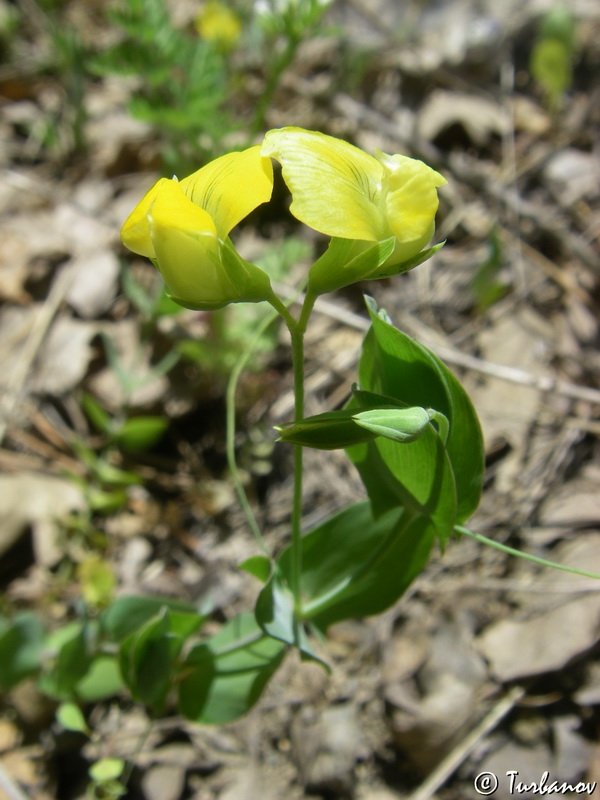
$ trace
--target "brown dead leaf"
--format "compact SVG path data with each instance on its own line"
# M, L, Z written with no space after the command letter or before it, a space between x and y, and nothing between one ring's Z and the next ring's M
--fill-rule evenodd
M540 510L539 520L542 525L552 527L575 527L579 526L600 525L600 496L598 489L600 482L600 467L590 463L586 469L581 471L577 477L554 490L544 502ZM592 570L588 562L587 567L583 562L580 568Z
M496 485L499 493L509 493L517 486L521 486L523 465L530 429L539 411L541 401L540 394L536 389L499 380L487 379L485 383L475 386L470 393L483 427L485 440L490 443L496 440L506 441L510 446L510 453L503 459L496 472ZM517 308L492 322L479 335L482 357L494 363L510 366L515 366L536 376L551 375L550 371L546 365L554 348L554 329L540 315L527 308ZM548 454L542 451L538 457L547 460Z
M109 309L116 295L120 268L119 260L111 250L101 250L76 257L71 264L74 274L74 278L66 297L67 301L81 317L90 319L100 316Z
M179 800L182 794L185 784L185 768L171 764L160 764L151 767L146 771L142 779L142 786L146 800Z
M90 382L92 390L104 407L115 412L126 402L131 407L147 407L162 400L168 392L169 384L167 377L151 375L151 353L148 347L140 343L140 335L138 323L134 320L127 319L105 327L106 334L111 339L118 354L120 365L124 372L135 384L133 391L129 394L113 368L108 367L95 375Z
M92 354L91 340L97 333L97 325L66 317L60 317L55 322L50 331L38 356L32 379L32 387L34 391L57 396L65 393L80 383L86 374Z
M433 141L441 133L454 125L460 125L476 145L484 145L491 135L501 136L508 131L509 121L505 111L497 102L478 96L451 91L438 90L432 93L423 106L418 116L417 129L420 136L426 141Z
M17 234L7 232L2 235L0 253L0 299L23 303L27 301L28 296L24 286L28 276L28 256L30 248L25 238Z
M326 707L320 715L312 717L297 716L292 729L292 739L295 756L298 761L304 783L317 791L348 791L352 786L355 761L364 755L365 744L354 704L348 704Z
M584 596L570 601L558 607L527 620L521 621L514 619L500 621L489 626L478 639L476 644L479 650L489 662L491 671L499 681L509 681L562 669L575 659L592 648L598 640L600 632L600 596Z
M565 207L570 206L582 198L597 199L599 195L600 177L600 159L596 153L589 153L573 148L565 148L557 152L549 161L544 172L545 178L553 184L561 204Z
M81 489L72 482L58 477L35 473L21 472L16 474L0 476L0 555L8 550L30 526L32 530L34 550L37 563L52 566L61 558L62 552L59 542L60 520L71 513L83 510L86 505Z
M427 660L417 676L418 686L422 693L420 702L393 710L391 717L391 724L395 742L420 772L426 774L436 765L468 729L477 713L479 694L485 678L485 667L480 657L474 650L471 643L472 637L468 618L460 615L453 619L442 621L431 642L430 652Z
M22 738L22 734L14 723L7 719L0 719L0 753L16 749Z
M491 671L500 680L506 681L561 669L594 646L600 633L600 597L595 583L566 572L547 569L534 579L537 589L548 588L547 593L515 594L515 600L520 601L523 609L521 617L496 622L483 631L476 641L476 646L490 664ZM582 533L574 540L561 543L550 555L555 562L600 574L600 533ZM558 591L561 586L577 588L578 581L594 593L577 595L574 600L569 593Z

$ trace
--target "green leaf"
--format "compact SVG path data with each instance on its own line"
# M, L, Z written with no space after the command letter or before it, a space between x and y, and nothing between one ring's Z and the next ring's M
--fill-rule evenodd
M272 560L265 556L257 555L249 558L239 564L239 568L252 575L265 584L268 581L272 571L273 565Z
M417 440L425 431L430 422L430 416L427 410L420 407L408 407L410 408L374 409L354 413L352 418L358 425L375 434L399 443L407 443Z
M115 589L117 580L113 566L96 554L90 554L83 559L78 566L77 574L81 587L81 593L86 603L95 607L104 607L111 599Z
M205 642L192 648L184 664L186 677L181 681L179 689L179 704L182 714L187 718L202 724L225 724L245 714L256 703L270 678L282 661L286 649L283 643L265 635L252 614L243 614L226 623L218 633Z
M47 639L48 648L52 649L53 644L58 643L63 640L58 646L56 654L49 669L39 680L40 690L54 698L68 700L75 696L75 687L88 670L92 661L87 642L88 634L87 626L80 623L72 623Z
M533 77L542 87L548 97L551 107L556 108L560 107L561 97L570 88L573 79L572 66L572 57L568 48L561 40L553 38L544 38L537 42L532 52L530 60L530 68Z
M127 638L120 647L120 664L123 678L134 699L148 706L158 713L162 713L171 684L171 669L174 655L172 641L169 636L169 623L168 610L164 606L160 612Z
M89 736L90 730L80 708L75 703L69 702L65 702L60 705L56 712L57 721L67 730L83 733Z
M123 678L135 699L149 706L157 713L163 713L168 693L178 676L178 671L175 663L187 638L198 630L204 618L196 614L171 613L165 604L157 614L128 636L121 645L119 661Z
M448 432L445 448L456 489L456 522L464 521L473 513L479 502L483 483L484 455L483 438L478 420L468 395L453 374L432 352L394 327L380 316L373 301L367 298L372 325L365 338L359 366L359 381L361 389L391 397L399 404L434 409L448 420ZM411 469L419 446L429 451L429 457L440 451L431 438L436 433L431 429L416 442L393 450L380 439L375 442L350 448L349 453L352 460L362 465L359 470L363 479L370 483L366 490L376 498L377 512L392 507L397 500L394 481L405 479L410 482ZM380 488L370 470L391 465L386 463L388 456L398 451L393 460L392 476L384 474L384 468L378 478ZM423 489L433 497L436 491L435 484L449 479L437 473L430 482L429 490L422 486L419 503L423 503ZM421 473L425 475L426 466L422 464ZM404 457L407 463L404 467L401 462Z
M169 420L163 417L155 416L140 416L128 419L123 424L114 434L114 440L119 446L128 451L133 452L140 452L148 450L158 443L163 436L169 426Z
M197 614L196 607L192 604L164 597L153 597L131 596L117 599L101 616L100 620L102 629L111 640L118 642L123 640L160 612L163 607L169 609L172 621L180 614L186 616L196 617L200 625L205 618Z
M142 484L140 476L133 472L120 469L104 459L97 456L91 468L94 475L101 484L119 488Z
M332 624L348 618L369 616L383 611L397 601L426 564L436 535L436 528L426 516L413 517L401 508L395 508L377 519L373 518L369 502L364 501L351 506L323 523L305 535L302 541L302 617L322 631ZM289 576L291 551L288 546L279 557L280 572L285 577Z
M97 783L105 783L116 780L121 776L125 767L125 763L122 759L112 758L104 758L94 763L89 769L88 773L91 779Z
M99 432L107 435L111 432L113 421L110 415L91 394L83 393L81 400L81 404L84 411L91 423Z
M74 694L82 703L94 703L115 696L121 692L124 687L123 681L117 660L114 656L106 655L100 655L93 660L86 673L76 685Z
M269 581L259 595L255 610L256 619L264 632L270 636L287 644L297 647L303 656L319 663L329 672L329 665L317 656L310 643L302 622L296 613L293 595L289 587L289 581L283 578L277 572Z
M34 674L40 669L46 634L44 626L38 617L30 612L23 612L16 615L12 621L5 618L0 618L0 689L7 691L27 677Z
M111 514L117 511L127 504L128 497L125 489L115 489L107 491L91 486L87 488L86 497L89 506L91 510L99 514Z

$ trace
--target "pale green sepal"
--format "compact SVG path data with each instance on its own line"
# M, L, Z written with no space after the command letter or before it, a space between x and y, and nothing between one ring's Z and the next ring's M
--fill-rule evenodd
M341 449L353 445L369 441L375 437L376 433L367 430L356 423L353 417L354 409L342 409L317 415L295 422L275 427L279 434L278 440L288 443L325 450Z
M415 441L424 433L430 422L430 415L426 409L419 407L374 409L354 413L353 418L356 423L375 434L400 443L406 443Z
M240 302L259 302L267 299L272 293L271 283L267 274L257 266L244 260L236 251L229 239L219 242L219 262L216 269L223 272L221 280L221 297L217 300L211 300L195 301L189 298L180 298L167 287L166 292L168 297L184 307L196 310L216 310L231 303Z
M389 264L384 263L380 268L376 269L375 273L369 276L369 279L379 279L392 277L396 275L404 273L413 269L423 263L437 253L444 245L445 241L420 252L415 256L402 262L397 264L393 263Z
M396 242L395 237L390 237L374 244L358 240L332 239L327 251L314 263L309 272L308 290L319 295L346 287L361 280L370 279L393 253Z
M449 433L449 419L443 414L433 409L429 408L427 411L431 420L436 428L443 444L446 445Z

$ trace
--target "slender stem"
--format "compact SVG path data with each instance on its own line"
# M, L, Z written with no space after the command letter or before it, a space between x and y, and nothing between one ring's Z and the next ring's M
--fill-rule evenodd
M303 482L303 447L299 445L294 445L294 483L292 513L291 569L290 582L296 611L300 613L301 603L302 544L301 531ZM295 411L295 421L302 419L304 411L304 343L303 334L296 329L291 331L294 385Z
M495 541L481 534L472 531L460 525L455 525L453 529L457 532L468 536L483 544L490 546L502 552L518 557L523 558L534 563L578 575L595 579L600 581L600 575L588 571L582 570L528 554L516 549Z
M266 84L256 107L250 133L252 138L259 132L264 129L267 110L270 108L273 97L278 87L280 79L283 73L289 66L292 62L299 43L298 37L288 34L284 49L282 53L275 57L274 61L269 65Z
M266 299L283 319L286 325L290 331L297 326L296 320L289 310L289 309L277 295L271 291L271 295ZM294 302L293 298L290 302Z
M302 535L303 457L303 447L295 444L294 451L294 481L292 515L291 521L292 527L290 588L293 596L296 613L301 615ZM289 326L291 336L295 409L295 421L301 420L304 415L304 337L309 317L317 297L308 290L298 320L293 326Z
M275 319L275 315L271 312L265 318L255 333L247 348L242 354L236 363L230 375L226 396L226 452L229 470L239 501L249 526L263 552L268 556L268 551L261 531L244 488L243 482L237 465L235 453L235 431L236 427L235 412L235 396L240 376L248 361L260 337ZM290 316L289 312L286 307L281 304L284 311ZM281 313L280 308L275 308L277 312Z

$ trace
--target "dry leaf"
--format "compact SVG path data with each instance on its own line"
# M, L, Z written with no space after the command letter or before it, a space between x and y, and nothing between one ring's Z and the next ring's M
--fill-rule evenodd
M120 266L119 261L115 254L107 249L96 252L79 256L71 262L74 278L66 297L67 301L81 317L89 319L100 316L109 309L114 300L117 291Z
M6 552L28 528L32 528L34 551L37 563L51 566L61 559L62 551L59 543L60 529L60 520L71 513L84 510L86 506L84 497L80 488L70 481L57 477L36 473L23 472L15 474L0 476L0 554Z
M440 133L454 125L460 125L475 144L483 146L492 134L500 136L507 132L509 121L504 110L498 103L478 96L449 91L438 90L432 93L424 104L418 116L417 127L420 137L427 141L433 141Z
M97 325L65 317L60 317L54 323L37 359L32 381L32 387L35 392L53 395L61 395L73 388L81 382L86 374L92 353L90 340L97 334Z

